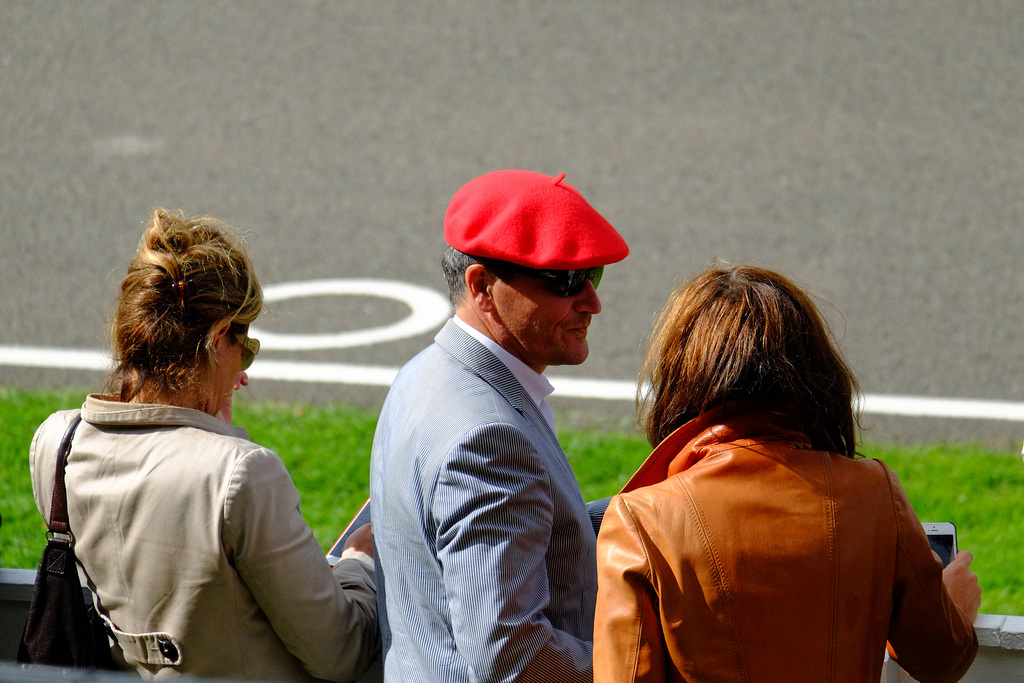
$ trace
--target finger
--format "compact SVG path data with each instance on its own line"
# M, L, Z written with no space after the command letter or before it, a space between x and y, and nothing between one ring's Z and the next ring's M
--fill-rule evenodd
M973 555L969 551L963 550L962 551L958 551L956 556L953 561L965 566L970 566L973 560Z

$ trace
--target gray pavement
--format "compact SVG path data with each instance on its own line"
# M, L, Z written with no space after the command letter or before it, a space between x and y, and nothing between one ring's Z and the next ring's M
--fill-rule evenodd
M675 283L717 258L778 268L834 304L827 313L866 393L1024 401L1024 348L1017 342L1024 278L1017 262L1024 246L1024 15L1013 1L972 3L937 0L745 3L731 2L315 2L92 0L85 2L0 1L0 344L87 349L105 347L105 323L118 281L149 212L155 205L218 216L246 230L265 284L323 278L388 278L444 290L437 263L445 205L462 182L491 169L516 167L566 175L619 229L633 248L629 259L608 269L601 290L604 309L592 328L590 360L581 368L557 369L561 376L621 380L634 378L645 333ZM1013 448L1024 435L1024 424L1009 421L867 416L870 437L902 440L969 439ZM262 323L270 329L332 331L388 322L397 310L367 296L349 301L314 299L279 304ZM430 333L374 346L301 352L267 352L268 358L398 366L431 340ZM253 396L346 400L379 407L383 389L272 381L251 386ZM94 386L96 373L0 366L0 384ZM628 419L629 403L568 399L556 408L585 423Z

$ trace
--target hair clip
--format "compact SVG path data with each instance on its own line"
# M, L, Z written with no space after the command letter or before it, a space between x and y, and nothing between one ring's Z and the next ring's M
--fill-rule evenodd
M188 311L188 304L186 290L186 280L181 280L179 281L172 281L171 288L177 297L180 308L187 313Z

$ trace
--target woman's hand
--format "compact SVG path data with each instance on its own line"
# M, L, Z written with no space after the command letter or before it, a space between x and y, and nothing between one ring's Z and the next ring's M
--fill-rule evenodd
M357 529L349 536L344 545L344 549L352 549L363 552L373 558L373 550L371 529L371 525L368 523Z
M981 592L977 576L969 568L974 556L969 552L960 550L955 557L943 571L943 581L952 600L968 618L972 624L976 619L980 608Z

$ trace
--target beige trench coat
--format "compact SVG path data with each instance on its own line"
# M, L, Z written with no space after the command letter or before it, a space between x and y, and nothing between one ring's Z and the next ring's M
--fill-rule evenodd
M323 679L348 680L363 672L379 649L372 559L364 556L342 560L332 573L321 548L299 511L299 494L278 455L248 440L246 432L199 411L166 405L128 404L90 395L85 403L66 470L70 527L77 538L76 553L102 610L118 630L114 655L147 678L188 675L283 680ZM38 430L31 445L30 464L36 504L44 518L48 518L58 444L76 410L53 414Z

